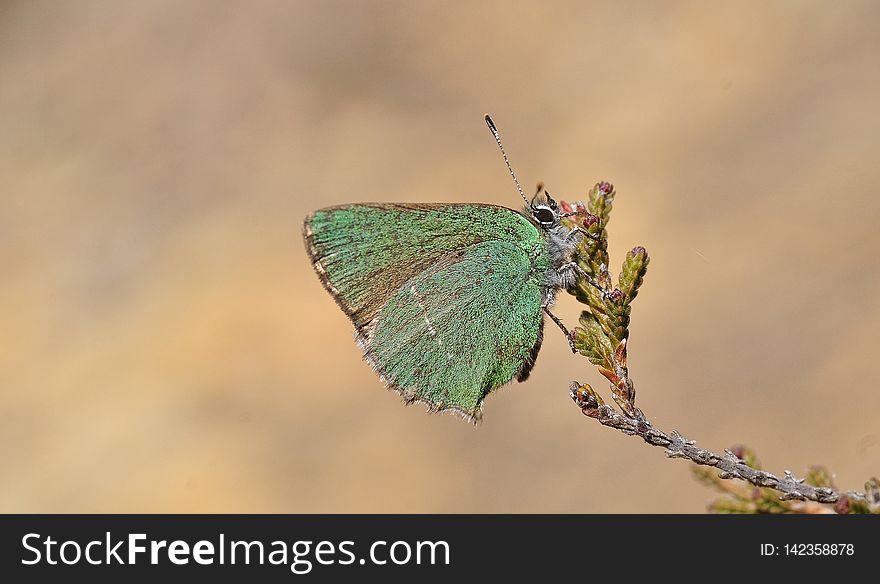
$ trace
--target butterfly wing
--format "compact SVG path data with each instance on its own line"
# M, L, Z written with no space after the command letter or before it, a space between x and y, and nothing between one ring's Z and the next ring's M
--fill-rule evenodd
M539 348L543 323L541 278L547 247L537 229L518 213L505 208L486 205L355 205L321 210L305 221L305 239L315 267L326 287L354 323L366 358L387 384L409 401L423 401L433 410L454 410L469 418L479 418L485 395L514 377L526 378Z

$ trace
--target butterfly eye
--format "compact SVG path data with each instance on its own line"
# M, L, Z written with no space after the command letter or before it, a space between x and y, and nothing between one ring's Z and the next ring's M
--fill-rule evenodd
M535 219L540 225L550 225L554 223L556 218L555 213L548 207L544 206L534 207L532 212Z

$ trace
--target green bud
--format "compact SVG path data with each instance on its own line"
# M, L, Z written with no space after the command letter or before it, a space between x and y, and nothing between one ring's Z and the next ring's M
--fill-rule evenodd
M649 262L649 258L644 247L639 246L632 249L627 255L623 263L622 270L619 277L619 288L626 298L626 302L629 303L634 299L643 280Z

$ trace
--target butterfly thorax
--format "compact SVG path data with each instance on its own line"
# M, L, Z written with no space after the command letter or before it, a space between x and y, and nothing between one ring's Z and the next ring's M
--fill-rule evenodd
M561 289L566 289L572 286L575 280L575 272L563 269L574 260L574 254L579 238L574 236L572 231L561 223L559 213L554 200L547 198L538 198L530 205L524 208L521 212L537 229L543 238L545 258L540 262L544 264L542 273L541 286L544 299L544 306L550 307L554 304L557 292Z

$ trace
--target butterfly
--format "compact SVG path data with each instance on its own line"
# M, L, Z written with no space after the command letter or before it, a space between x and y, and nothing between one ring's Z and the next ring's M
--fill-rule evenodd
M572 258L576 246L587 231L562 224L566 214L540 184L533 199L527 199L511 167L494 122L487 114L485 118L526 207L520 211L489 204L354 204L323 208L309 215L302 226L306 251L323 285L354 324L356 339L366 360L389 388L398 392L407 403L422 402L433 412L450 411L476 423L481 417L486 395L514 379L527 380L542 344L545 313L570 337L564 325L550 310L560 290L572 287L577 277L589 277Z

